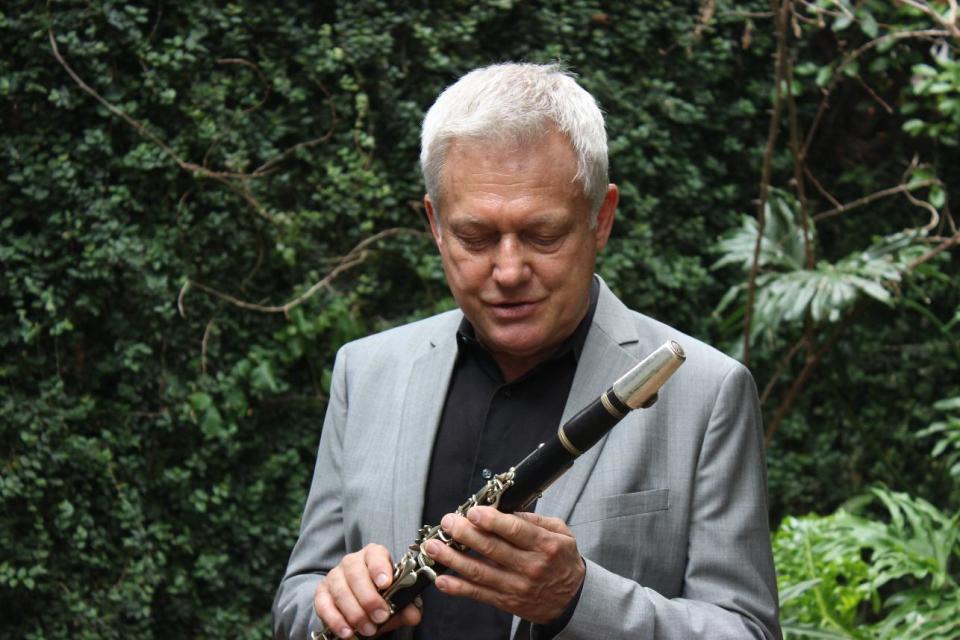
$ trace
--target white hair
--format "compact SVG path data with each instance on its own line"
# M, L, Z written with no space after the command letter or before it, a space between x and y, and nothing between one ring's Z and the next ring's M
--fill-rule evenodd
M581 182L584 195L590 206L592 226L596 223L597 216L606 194L608 182L607 138L602 114L594 98L576 82L571 74L556 64L505 63L479 68L468 73L442 92L425 116L422 127L420 160L427 191L433 203L439 208L442 202L442 175L449 146L454 139L469 139L499 143L529 141L545 134L552 125L568 138L577 158L577 172L573 180Z

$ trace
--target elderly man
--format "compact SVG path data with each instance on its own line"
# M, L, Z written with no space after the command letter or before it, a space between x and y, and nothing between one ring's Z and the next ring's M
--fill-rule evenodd
M424 119L421 160L426 184L425 209L458 309L345 345L338 353L314 476L297 541L274 604L276 638L303 638L324 625L339 637L393 632L403 638L779 638L776 588L767 521L765 473L755 386L744 367L705 344L625 307L593 272L596 256L608 240L618 201L618 187L608 183L606 137L602 115L590 94L554 65L506 64L474 70L442 93ZM475 507L464 517L450 513L494 473L506 470L640 359L666 340L676 340L687 352L687 363L667 384L653 408L632 413L541 496L534 513L504 514L490 507ZM392 581L392 564L413 540L420 524L439 524L469 551L429 542L429 555L450 570L424 593L422 608L411 604L388 620L387 604L378 593Z

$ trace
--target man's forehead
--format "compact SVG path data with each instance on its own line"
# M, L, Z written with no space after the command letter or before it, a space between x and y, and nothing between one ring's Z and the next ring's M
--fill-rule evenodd
M504 216L487 217L476 215L473 211L466 209L455 209L449 212L448 221L451 227L455 229L468 229L474 227L489 227L492 222L506 222L521 223L526 228L549 227L567 223L570 215L568 211L549 209L529 211L517 216L512 220Z
M454 151L473 150L483 150L502 153L508 153L513 152L542 144L548 140L562 141L574 152L573 146L568 135L561 131L554 123L547 121L542 125L520 130L508 129L498 130L492 133L479 136L470 136L466 135L450 138L447 147L448 154Z

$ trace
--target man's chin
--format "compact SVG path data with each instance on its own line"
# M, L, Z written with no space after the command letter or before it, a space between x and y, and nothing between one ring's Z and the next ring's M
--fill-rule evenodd
M535 358L540 354L549 351L549 347L545 347L545 341L542 337L534 335L525 335L521 337L495 336L489 340L480 340L489 351L499 357L521 360Z

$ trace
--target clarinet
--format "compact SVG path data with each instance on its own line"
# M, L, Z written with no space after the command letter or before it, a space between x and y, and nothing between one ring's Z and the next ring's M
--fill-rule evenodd
M476 493L456 509L456 513L464 517L473 506L492 506L505 513L525 510L558 478L569 469L577 458L593 446L631 411L640 408L648 408L656 402L660 388L685 360L685 353L676 341L667 341L621 377L599 397L558 428L556 437L540 445L515 466L493 477ZM424 549L425 542L435 539L460 551L468 550L452 539L439 525L431 526L424 525L419 531L415 541L395 565L392 584L380 592L388 606L391 617L415 600L446 569L433 561ZM337 635L324 626L321 631L312 631L311 640L337 640Z

